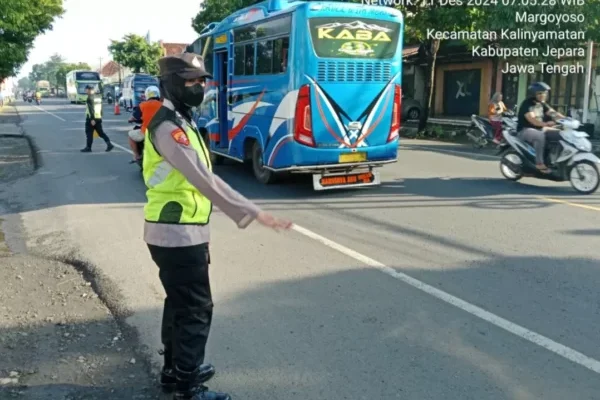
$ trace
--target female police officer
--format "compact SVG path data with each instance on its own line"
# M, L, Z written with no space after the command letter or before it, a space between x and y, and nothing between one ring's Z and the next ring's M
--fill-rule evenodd
M166 293L161 334L165 357L161 380L164 389L175 390L175 399L206 400L231 400L229 395L210 391L202 384L212 377L216 371L210 364L203 364L206 345L211 323L213 306L209 280L209 221L213 203L242 228L246 228L255 218L259 223L276 230L290 228L292 223L269 215L238 193L213 173L208 152L191 116L192 108L201 104L204 96L205 79L213 77L205 70L203 58L190 52L174 56L165 57L159 60L161 88L164 98L163 104L149 123L145 141L143 162L144 178L147 188L147 203L144 209L145 215L144 237L153 259L159 268L159 276Z

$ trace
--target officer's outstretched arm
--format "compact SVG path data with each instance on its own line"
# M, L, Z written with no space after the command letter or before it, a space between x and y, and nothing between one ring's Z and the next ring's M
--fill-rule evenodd
M190 144L187 135L173 123L166 121L157 128L153 141L161 155L175 168L183 174L187 179L194 186L215 205L241 228L247 227L251 222L255 220L261 210L259 207L233 189L219 177L211 172L209 168L202 162L196 151Z

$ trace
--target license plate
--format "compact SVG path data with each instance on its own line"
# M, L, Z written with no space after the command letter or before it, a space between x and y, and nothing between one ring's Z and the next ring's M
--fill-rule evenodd
M374 171L370 171L368 172L362 172L340 175L313 175L313 185L316 190L324 190L332 188L336 188L358 186L365 186L378 185L380 182L378 173Z
M339 163L363 162L367 160L367 154L364 152L358 152L354 153L344 153L339 155Z

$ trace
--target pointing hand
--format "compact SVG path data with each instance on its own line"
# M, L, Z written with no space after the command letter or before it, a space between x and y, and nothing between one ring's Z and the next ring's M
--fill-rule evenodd
M289 230L292 226L292 222L284 219L280 219L268 213L261 211L257 217L257 221L262 225L273 229L276 231L280 231L281 229L285 230Z

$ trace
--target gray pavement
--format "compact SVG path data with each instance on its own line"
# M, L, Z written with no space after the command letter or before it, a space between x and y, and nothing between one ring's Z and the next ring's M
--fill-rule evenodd
M526 179L519 183L506 182L500 175L497 160L455 147L425 149L419 141L402 140L399 162L382 169L383 186L359 191L313 192L309 179L301 177L277 186L261 186L236 163L218 167L217 173L263 208L293 220L305 229L278 235L255 225L242 232L217 211L213 219L212 275L216 309L208 357L219 369L212 386L246 400L323 398L330 399L599 399L600 395L598 332L600 261L598 254L600 195L577 196L567 183L542 182ZM12 183L2 199L21 213L31 251L85 262L110 310L137 330L140 345L156 368L160 360L156 354L163 295L155 268L141 239L144 186L138 168L127 163L132 157L121 149L105 154L103 141L96 139L93 154L78 153L84 145L83 107L48 99L40 107L18 103L25 131L35 139L44 165L34 176ZM107 107L104 128L115 143L127 148L127 114L115 117Z

